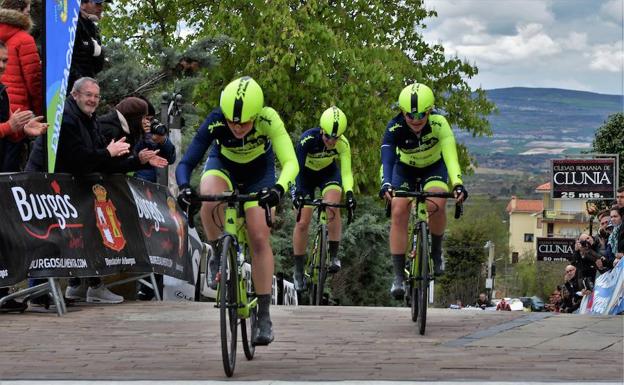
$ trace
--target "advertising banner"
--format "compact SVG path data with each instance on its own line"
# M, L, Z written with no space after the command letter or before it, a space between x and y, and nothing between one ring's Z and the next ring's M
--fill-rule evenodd
M61 123L69 74L71 63L77 23L80 9L80 0L58 0L46 2L45 11L45 41L44 46L45 52L44 56L45 60L44 66L45 76L45 101L46 109L45 114L49 127L47 134L48 153L48 171L53 172L54 170Z
M538 237L536 242L537 246L537 261L566 261L573 258L576 239L572 238L550 238Z
M601 158L599 159L558 159L552 160L552 198L559 199L614 199L617 182L617 158Z
M189 243L186 219L179 210L174 199L168 194L165 188L149 183L138 182L123 175L102 176L97 174L78 178L67 174L17 173L0 176L0 204L3 209L3 219L0 223L0 287L13 285L27 278L103 276L123 272L139 273L156 272L162 273L194 283L191 256L201 252L202 242Z
M136 205L140 228L144 239L150 262L155 272L174 277L179 277L189 282L193 282L193 269L190 256L188 237L188 229L185 216L179 209L174 198L167 194L166 187L136 179L129 179L128 184Z

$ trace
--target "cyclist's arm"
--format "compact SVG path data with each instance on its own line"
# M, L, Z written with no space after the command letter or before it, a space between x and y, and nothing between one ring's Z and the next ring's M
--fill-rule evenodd
M214 122L210 115L201 125L176 169L176 180L179 187L186 187L190 185L190 177L193 170L201 160L205 153L212 143L214 139Z
M283 122L275 110L269 107L265 107L263 113L270 122L268 131L267 133L272 143L276 155L281 165L282 169L277 182L287 192L290 184L293 183L299 171L299 164L290 137L286 131Z
M382 185L391 183L392 174L397 155L396 152L395 133L399 126L391 122L386 129L383 138L381 148L381 160L382 164L381 173Z
M342 185L344 192L353 191L354 180L353 179L351 163L351 155L350 146L348 140L343 136L341 136L338 141L337 146L337 150L339 154L342 181Z
M444 117L439 116L438 120L441 123L438 136L442 154L448 173L452 187L463 184L461 177L461 170L459 164L455 138L453 133L448 123Z

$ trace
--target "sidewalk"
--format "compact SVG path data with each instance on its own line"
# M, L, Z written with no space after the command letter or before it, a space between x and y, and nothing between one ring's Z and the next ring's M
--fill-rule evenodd
M268 347L257 349L253 362L245 359L240 345L234 379L242 381L259 380L310 381L329 380L480 381L607 381L620 382L624 379L622 366L624 317L596 317L542 313L464 311L440 309L430 309L426 336L419 336L408 308L314 307L274 307L271 311L277 340ZM22 315L0 314L0 380L89 380L224 380L220 349L218 312L211 303L133 302L110 306L82 306L63 317L30 312Z

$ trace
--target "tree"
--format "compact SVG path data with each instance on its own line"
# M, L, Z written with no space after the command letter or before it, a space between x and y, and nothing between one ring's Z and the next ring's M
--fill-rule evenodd
M207 74L206 79L197 89L198 106L206 112L217 105L221 89L231 80L242 75L250 75L257 79L265 91L265 103L277 109L293 137L298 136L303 130L317 125L321 111L333 104L337 105L347 114L349 125L346 134L352 144L354 173L357 185L365 191L377 191L380 158L378 145L387 121L398 112L391 109L401 89L410 82L421 81L431 85L437 97L436 105L445 111L450 123L475 135L490 135L489 124L486 117L494 108L481 89L473 93L463 78L477 75L477 68L456 58L446 60L442 45L428 45L418 31L425 29L424 18L435 16L435 12L425 10L421 0L396 1L363 1L341 2L276 0L272 2L232 0L227 2L204 3L202 10L206 19L196 22L197 36L217 36L223 34L231 38L230 43L219 47L215 52L222 64ZM466 149L460 144L459 149L465 170L470 162Z
M619 154L619 186L624 186L624 113L620 112L609 116L605 124L597 129L592 145L595 153L610 154Z

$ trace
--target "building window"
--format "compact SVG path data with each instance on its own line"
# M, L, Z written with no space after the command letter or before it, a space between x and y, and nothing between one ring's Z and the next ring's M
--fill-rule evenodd
M525 233L524 236L524 242L533 242L534 236L534 234L530 233Z
M554 223L548 223L547 226L547 237L553 237L554 235Z
M512 264L518 263L519 257L519 253L517 252L512 252Z

